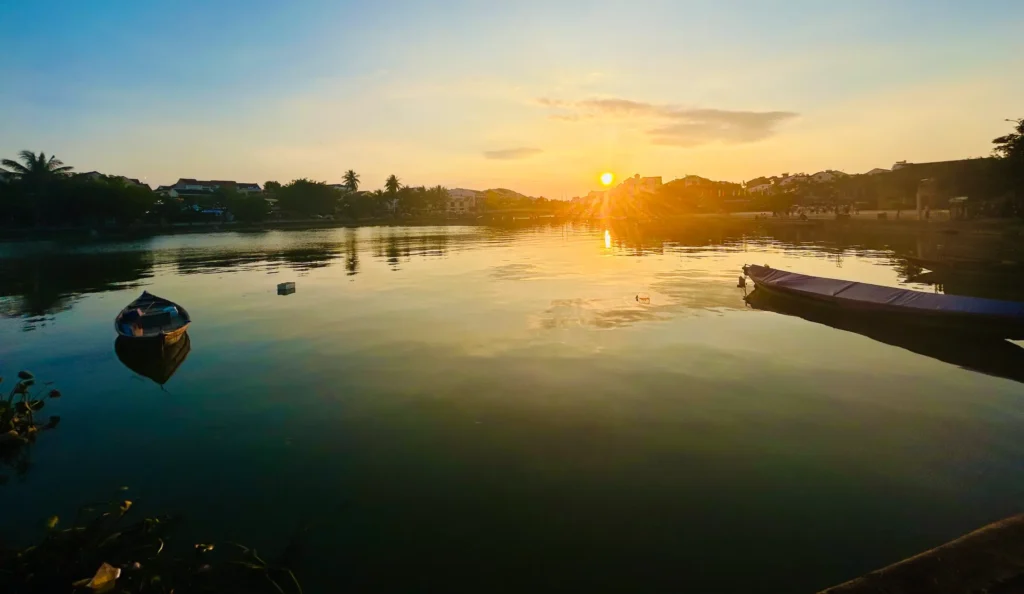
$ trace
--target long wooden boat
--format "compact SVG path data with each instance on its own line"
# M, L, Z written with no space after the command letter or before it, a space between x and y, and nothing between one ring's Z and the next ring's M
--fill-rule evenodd
M173 302L144 291L139 297L125 307L115 318L114 327L118 335L142 343L173 344L180 340L185 333L191 321L189 314L184 308Z
M824 278L783 271L764 266L748 265L743 268L744 273L752 279L757 287L767 292L825 305L886 323L920 326L968 335L1016 339L1024 339L1024 303L981 298L929 293L837 279Z
M955 334L940 329L917 327L909 331L905 325L885 323L821 303L807 301L781 295L768 293L761 288L757 288L745 297L746 303L752 308L800 318L810 322L861 335L882 343L900 348L971 371L1024 383L1024 348L1001 338Z

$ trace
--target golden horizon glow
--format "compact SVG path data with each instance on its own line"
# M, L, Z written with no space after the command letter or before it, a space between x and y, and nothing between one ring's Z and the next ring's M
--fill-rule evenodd
M600 181L603 186L610 186L614 180L614 175L609 172L605 172L600 175Z

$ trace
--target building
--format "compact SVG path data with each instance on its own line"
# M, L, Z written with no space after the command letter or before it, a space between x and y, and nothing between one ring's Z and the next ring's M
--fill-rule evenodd
M202 196L214 193L217 189L224 188L246 194L262 192L260 186L255 183L238 182L227 180L198 180L190 178L180 178L176 183L170 186L160 186L157 191L170 197Z
M446 211L450 214L462 215L478 211L479 205L480 193L474 190L458 188L449 190L446 202Z
M826 170L814 174L810 176L810 180L815 183L826 183L834 181L847 176L845 173L832 170Z
M771 193L774 186L770 183L764 183L753 186L747 187L746 190L748 193L757 194L766 194Z
M811 177L806 174L801 174L788 175L784 175L778 183L778 185L783 187L788 186L795 184L807 182Z
M891 170L880 168L875 168L865 173L867 174L865 175L876 175L884 173L889 173L890 171Z
M913 164L906 162L908 161L902 160L904 161L898 161L893 165L891 169L893 172Z

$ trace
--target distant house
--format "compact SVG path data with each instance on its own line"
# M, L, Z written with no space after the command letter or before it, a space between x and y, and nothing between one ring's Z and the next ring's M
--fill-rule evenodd
M814 174L810 176L810 180L815 183L825 183L837 180L843 177L847 177L847 174L839 171L830 170L826 170Z
M459 188L449 190L445 206L446 211L451 214L466 214L478 210L478 200L480 193L474 190Z
M785 176L778 182L778 185L783 186L787 186L808 181L810 178L810 176L803 174L797 174L793 175Z
M908 163L908 162L904 160L902 161L898 161L893 165L891 169L893 172L913 164Z
M865 173L867 174L864 175L876 175L884 173L889 173L890 171L891 170L880 168L875 168Z
M766 194L771 192L774 186L770 183L763 183L753 186L748 186L746 189L748 193L759 194Z
M248 183L225 180L198 180L190 178L180 178L176 183L170 186L161 186L158 191L163 190L168 196L177 198L181 197L210 195L220 188L233 189L238 192L248 194L261 192L260 186L255 183Z

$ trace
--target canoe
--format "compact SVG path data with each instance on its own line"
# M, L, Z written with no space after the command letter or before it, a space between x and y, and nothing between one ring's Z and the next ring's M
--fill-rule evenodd
M929 293L837 279L816 277L778 270L765 266L743 266L744 273L752 279L756 287L770 293L826 305L881 322L922 327L961 334L1014 339L1024 339L1024 303L982 298Z
M142 376L150 379L161 386L166 384L186 359L191 349L190 337L186 331L179 340L172 344L165 346L159 343L147 344L137 344L138 341L119 335L115 341L115 352L119 360L130 370Z
M114 327L118 335L139 343L173 344L183 337L191 321L188 312L180 305L144 291L138 298L126 306L115 318Z
M966 336L928 328L915 328L908 332L906 326L878 322L825 304L806 301L769 293L757 288L744 298L746 303L754 309L800 318L810 322L861 335L881 343L893 346L974 372L1024 383L1024 349L1012 342L999 338Z

